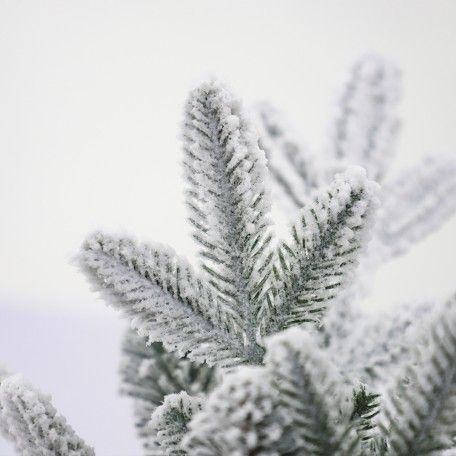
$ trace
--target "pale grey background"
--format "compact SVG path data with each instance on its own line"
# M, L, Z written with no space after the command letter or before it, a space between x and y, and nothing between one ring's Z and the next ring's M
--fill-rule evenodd
M132 429L128 400L117 398L119 338L124 323L94 296L70 262L85 235L96 228L133 233L138 237L172 244L180 252L193 256L182 200L181 153L178 138L182 106L188 90L205 75L216 75L229 83L249 104L265 97L283 108L313 146L321 145L334 92L348 64L365 50L378 50L398 62L404 71L404 98L400 109L404 122L396 169L412 164L427 152L456 151L456 2L431 0L373 1L199 1L0 1L0 255L0 359L24 374L43 389L53 393L55 404L84 438L96 447L98 455L140 455ZM428 295L446 296L454 287L456 220L417 247L414 252L380 271L368 306L376 309ZM10 456L11 448L0 441L0 456Z

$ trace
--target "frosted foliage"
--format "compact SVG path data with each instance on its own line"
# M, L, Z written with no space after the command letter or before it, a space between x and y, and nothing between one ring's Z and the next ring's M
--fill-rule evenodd
M92 448L88 447L74 432L72 428L67 424L65 418L57 413L50 401L50 397L40 392L18 375L11 375L0 383L0 408L2 419L6 426L10 437L14 442L19 452L24 456L91 456L95 454Z
M245 363L260 364L264 353L262 338L286 327L304 322L319 322L324 309L337 295L339 287L347 282L357 262L358 250L364 242L371 213L376 206L376 184L366 178L366 172L356 167L336 176L328 188L317 193L314 200L304 207L293 229L295 244L289 246L283 243L279 249L270 228L266 162L263 151L259 148L257 134L241 108L241 103L217 81L201 84L192 92L186 105L184 128L184 142L187 197L194 237L200 245L202 276L197 275L189 264L166 246L138 244L131 240L99 233L87 238L80 256L80 263L95 287L116 307L131 319L132 328L151 342L161 341L166 349L196 362L228 368Z
M158 443L163 448L166 455L173 456L180 456L186 453L181 447L181 443L182 439L186 433L188 424L192 418L201 408L202 398L189 396L186 391L166 396L162 405L157 408L152 415L150 426L156 430Z
M208 275L209 282L218 293L220 298L244 324L243 331L251 352L255 350L255 337L256 313L259 307L257 283L269 270L265 267L270 260L268 256L271 238L268 234L270 222L269 217L269 200L266 188L266 163L264 152L259 149L257 134L242 110L240 101L216 81L200 85L191 93L186 106L183 132L185 157L184 162L187 184L187 204L190 210L190 220L194 227L193 235L201 247L200 253L203 268Z
M336 175L334 182L325 190L319 192L313 203L301 210L298 223L293 226L293 241L292 245L283 244L280 252L281 268L286 277L281 294L282 303L279 312L285 320L285 326L311 321L319 321L326 307L327 302L336 297L338 289L350 279L356 265L357 252L365 240L367 220L373 208L377 206L378 185L367 179L365 171L361 168L351 168L345 173Z
M423 455L428 454L443 454L444 449L452 449L454 455L456 428L455 414L456 404L456 299L452 298L444 307L431 326L425 333L423 340L416 348L415 356L392 387L382 416L385 429L390 441L391 450L389 454L400 456L415 454Z
M148 337L149 342L160 341L170 350L183 355L187 353L189 358L201 362L206 361L211 364L218 362L223 365L230 365L242 361L242 352L239 343L229 336L223 325L224 313L222 308L215 299L212 291L203 284L186 261L176 257L172 251L161 246L139 245L128 239L96 234L87 239L80 257L80 261L96 287L107 294L111 303L131 318L133 328L141 335Z
M171 352L167 352L160 343L156 342L147 347L145 339L138 336L130 330L125 333L123 344L123 353L121 366L122 388L122 393L133 398L134 402L135 424L143 445L148 456L161 455L164 451L157 443L156 429L149 425L152 413L160 406L167 395L185 391L192 395L202 394L211 390L216 380L216 373L214 369L206 365L193 363L186 358L180 358Z
M395 67L379 56L366 55L355 64L339 98L325 154L315 154L286 126L277 110L264 104L257 106L253 124L239 100L225 87L214 80L195 87L185 105L183 132L185 194L193 236L198 245L199 272L167 246L138 243L128 238L96 233L86 240L78 261L96 289L130 320L131 329L123 341L122 392L134 399L136 426L147 456L301 456L305 454L323 456L419 455L454 447L454 414L455 302L450 302L428 332L417 358L413 349L417 344L417 327L429 328L430 303L371 318L364 317L358 307L361 280L353 285L356 267L362 260L364 272L406 249L408 245L429 233L455 210L456 158L436 158L394 179L387 176L398 126L396 107L399 96L399 73ZM269 176L292 210L294 220L286 241L275 239L270 218ZM380 200L384 203L376 224L373 219ZM374 235L371 252L363 253L370 236ZM383 191L372 179L383 182Z
M432 307L431 303L426 302L421 304L404 305L391 311L363 317L351 322L351 332L343 337L333 337L327 351L334 362L340 369L348 380L357 379L378 391L383 391L384 387L397 369L412 358L414 343L416 339L417 331L423 327Z
M395 179L385 184L381 206L375 226L375 239L378 244L376 253L381 258L388 259L408 250L409 246L432 232L453 215L456 209L456 156L442 156L440 157L428 157L420 164L404 172Z
M277 400L271 387L269 379L261 367L244 367L232 374L227 375L222 383L212 394L204 405L202 412L197 415L190 424L190 431L183 443L190 456L207 456L220 455L241 456L253 454L261 456L272 456L278 455L277 445L282 436L283 429L277 406Z
M396 67L378 55L370 54L359 59L353 66L339 95L335 114L330 130L329 153L335 160L364 166L367 170L369 175L377 180L382 178L389 164L398 128L398 121L396 113L396 107L399 97L399 73Z
M290 432L293 436L294 446L294 454L336 455L341 449L340 435L346 430L346 424L351 411L350 390L337 385L342 385L326 355L317 348L315 342L307 333L297 328L292 328L268 341L265 362L275 382L287 417L291 419Z
M376 448L375 425L370 421L378 404L373 403L376 396L364 392L364 402L359 400L360 394L356 395L356 403L349 388L344 386L330 361L315 345L315 341L302 329L292 328L268 340L264 367L241 367L225 377L224 382L210 394L200 413L189 424L190 431L182 442L189 456L230 455L255 455L298 456L306 454L320 456L363 456L366 448Z
M349 164L360 165L367 169L368 176L383 184L381 193L382 207L373 232L372 248L367 250L368 255L363 259L364 269L372 270L383 261L404 253L416 242L440 227L456 210L456 155L427 157L423 162L403 172L397 177L391 177L389 171L394 153L399 121L396 113L400 90L400 73L394 65L379 55L368 54L360 58L350 70L337 98L335 113L331 122L325 154L318 154L301 145L303 141L294 139L293 128L287 125L278 111L263 104L257 110L256 120L260 134L260 143L266 146L273 186L282 197L281 201L288 216L294 218L296 214L322 184L331 180L335 172L345 169ZM283 144L294 144L287 147Z
M265 152L268 162L268 168L275 184L275 190L285 205L289 202L290 210L304 206L306 198L321 185L321 177L316 163L317 157L310 153L308 148L298 136L283 119L283 115L271 103L264 102L255 106L253 111L259 133L260 145Z

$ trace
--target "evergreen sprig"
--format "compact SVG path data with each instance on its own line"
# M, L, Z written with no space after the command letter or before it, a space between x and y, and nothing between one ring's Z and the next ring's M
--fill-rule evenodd
M169 248L156 245L138 245L132 240L98 233L88 238L79 259L83 269L97 289L101 290L109 302L130 318L134 329L151 342L160 340L166 348L197 362L205 362L225 368L244 363L261 363L264 351L261 340L263 336L279 331L294 324L319 320L329 301L334 298L350 276L362 245L371 214L377 203L377 185L368 179L363 169L351 169L339 175L305 207L293 229L295 243L290 246L284 243L278 248L274 247L270 224L270 210L266 185L267 171L264 154L259 147L255 128L246 118L239 100L217 82L203 83L191 93L185 109L184 140L187 198L194 237L201 247L199 254L203 272L197 275L185 260L176 256Z
M387 404L383 409L382 420L384 435L389 440L391 455L396 456L437 454L442 451L455 448L456 426L455 414L456 406L456 297L449 300L432 323L418 346L413 359L403 370L390 389Z
M267 154L273 184L288 214L294 217L321 186L332 180L334 174L350 165L359 165L366 169L369 177L382 184L381 200L382 204L372 232L372 247L366 252L370 254L367 266L371 269L382 262L407 252L411 246L442 225L456 210L456 156L452 155L432 155L399 174L393 175L390 170L400 129L397 108L401 93L400 72L394 64L380 55L368 54L358 59L349 70L345 82L338 92L333 116L329 124L329 133L325 149L319 154L308 147L283 118L283 114L269 103L257 104L255 117L260 133L260 141Z
M422 455L444 455L446 450L454 449L456 432L454 416L456 394L456 298L445 303L442 310L417 339L419 348L380 400L379 394L367 390L365 384L356 387L351 400L337 366L322 352L308 333L301 329L292 328L268 340L264 366L255 368L240 367L210 394L200 413L190 422L188 435L183 439L181 447L186 449L189 455L230 454L249 454L349 456L383 455L399 456ZM255 422L250 440L243 432L247 427L247 418ZM264 435L274 437L263 454ZM216 447L221 442L226 446Z
M172 352L166 351L161 343L155 342L147 346L145 338L141 338L132 330L128 330L125 334L123 342L123 353L121 369L122 388L121 392L134 400L135 425L147 456L162 456L164 451L158 442L157 429L150 425L151 416L157 408L161 406L168 395L176 394L184 391L193 396L200 396L211 391L217 382L217 377L215 369L205 365L193 363L186 357L181 358Z
M76 435L72 428L68 425L64 417L58 413L50 401L50 397L42 393L19 375L8 375L0 382L0 426L5 432L8 438L13 441L18 451L24 456L91 456L95 454L92 448L86 445L84 441Z

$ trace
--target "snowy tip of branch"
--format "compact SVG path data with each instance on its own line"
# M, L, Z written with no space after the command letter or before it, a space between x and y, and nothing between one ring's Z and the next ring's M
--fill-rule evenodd
M0 393L0 399L14 394L20 394L24 392L35 392L35 387L31 383L24 378L22 374L13 374L8 376L8 378L2 383Z
M336 186L340 189L347 185L350 187L351 192L362 194L362 200L356 204L356 213L349 222L348 228L351 228L350 223L365 214L370 214L377 211L381 204L380 195L381 186L376 181L369 179L365 168L357 166L349 166L344 173L335 176L335 180ZM365 228L362 233L361 238L366 244L372 236L372 226L375 219L370 215L364 222ZM353 264L355 266L359 263L357 258Z
M217 112L220 118L224 137L228 137L231 133L237 138L239 128L243 130L243 139L247 148L257 146L258 142L258 136L256 130L252 125L251 120L245 115L242 101L226 84L214 79L210 79L201 83L192 90L188 98L188 108L190 113L194 114L198 120L201 106L208 108Z
M358 192L363 192L367 199L370 200L370 204L376 207L379 205L379 195L381 187L378 183L368 178L366 169L359 166L350 166L343 172L335 175L334 183L338 186L345 184L350 186L351 191Z
M367 77L371 78L380 71L384 71L387 70L394 78L399 79L401 75L400 67L390 58L388 58L381 54L375 51L368 51L363 54L356 60L355 65L359 66L362 74L367 78Z
M189 100L190 103L201 102L205 101L214 107L222 107L224 103L235 112L239 112L243 103L239 98L234 96L233 93L227 84L215 78L212 78L201 82L190 91Z
M173 409L184 409L190 416L200 411L201 407L201 400L198 396L190 396L185 390L178 393L168 394L164 399L163 404L156 408L152 414L149 426L155 429L159 429L166 419L168 413Z

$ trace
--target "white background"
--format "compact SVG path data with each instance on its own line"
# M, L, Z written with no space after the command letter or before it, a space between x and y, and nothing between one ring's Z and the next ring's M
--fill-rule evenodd
M182 204L181 153L178 139L182 105L189 89L202 78L215 74L230 84L249 103L268 98L285 111L305 138L316 148L322 143L335 89L349 63L366 50L376 50L398 62L403 70L404 97L400 109L404 123L395 170L416 163L424 153L456 151L456 1L354 1L169 1L0 1L0 359L53 395L55 404L86 440L95 446L98 456L141 454L132 429L129 400L119 398L117 369L121 331L125 323L92 294L80 274L69 262L86 234L96 229L134 233L138 238L166 242L190 257L194 253ZM446 296L454 286L456 219L419 245L413 253L381 270L368 304L376 309L429 295ZM0 441L0 456L13 454L9 446Z

